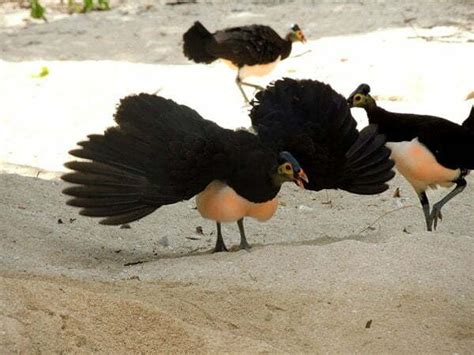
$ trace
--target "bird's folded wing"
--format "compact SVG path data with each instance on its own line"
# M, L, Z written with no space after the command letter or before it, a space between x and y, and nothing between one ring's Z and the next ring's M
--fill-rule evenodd
M274 30L266 26L252 25L254 26L237 27L221 31L217 31L214 35L215 42L209 44L208 51L217 57L229 60L234 63L240 65L253 65L273 62L280 56L281 52L280 44L282 40Z

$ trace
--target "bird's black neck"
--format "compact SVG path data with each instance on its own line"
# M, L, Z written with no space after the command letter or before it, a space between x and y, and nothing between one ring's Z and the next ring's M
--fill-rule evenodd
M419 125L420 121L417 119L413 119L412 115L408 114L396 113L388 111L374 104L364 107L368 117L369 124L376 124L380 133L384 134L389 142L394 142L407 141L417 137L419 133Z
M378 106L377 105L373 99L371 103L370 101L365 107L364 105L364 110L366 111L368 118L370 124L378 124L382 123L388 119L390 119L389 114L389 112L382 108Z
M282 41L282 49L281 54L280 56L282 60L288 57L291 53L293 41L290 38L289 40L288 35L286 39Z
M264 178L256 183L252 180L253 181L242 179L232 179L227 181L227 184L233 188L240 196L250 201L255 203L259 203L266 202L276 197L281 187L276 185L269 175L268 178Z

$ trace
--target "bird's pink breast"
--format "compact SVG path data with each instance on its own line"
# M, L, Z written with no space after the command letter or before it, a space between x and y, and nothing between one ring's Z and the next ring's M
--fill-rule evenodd
M386 144L392 151L391 158L395 161L397 170L410 182L417 192L423 191L430 187L434 188L438 185L446 187L451 186L455 180L460 176L460 169L450 169L439 164L434 155L421 143L416 138L411 141L394 143L392 142Z
M276 211L278 204L277 197L271 200L263 203L253 203L240 196L229 186L217 180L210 183L196 198L197 207L200 214L205 218L220 222L235 222L244 217L251 217L261 221L265 221L271 218Z

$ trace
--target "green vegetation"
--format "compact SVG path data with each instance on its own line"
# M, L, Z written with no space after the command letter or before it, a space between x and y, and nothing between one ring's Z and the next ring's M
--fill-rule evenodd
M79 12L86 12L96 10L102 11L100 10L109 10L110 8L108 2L108 0L97 0L97 5L94 4L94 0L83 0L83 6L81 11ZM69 1L73 3L75 2L73 1Z
M38 19L42 19L46 20L44 16L45 10L43 6L42 7L38 0L30 0L30 16L33 18Z
M43 78L47 76L48 74L49 76L49 71L48 67L44 66L44 68L43 66L38 74L35 74L31 76L34 78Z
M84 13L91 11L99 11L110 10L109 1L107 0L83 0L81 4L73 0L68 0L67 4L69 13L79 12ZM46 9L41 5L39 0L29 0L30 4L30 17L37 19L42 19L46 21L45 15Z

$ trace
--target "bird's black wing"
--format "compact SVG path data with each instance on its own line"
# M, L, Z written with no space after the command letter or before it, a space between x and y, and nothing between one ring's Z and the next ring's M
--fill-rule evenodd
M285 42L273 29L267 26L257 25L236 27L219 31L213 34L215 41L208 44L207 51L213 55L220 58L229 60L238 66L262 64L267 63L274 62L282 53Z
M385 191L388 187L386 182L394 176L392 169L394 164L389 158L390 150L384 147L385 137L379 134L375 126L368 126L359 133L356 128L356 122L351 115L350 110L344 97L335 92L330 86L314 80L295 80L286 78L277 81L256 95L256 101L252 102L253 107L250 114L253 126L261 140L279 150L286 150L292 153L302 166L309 178L308 189L315 190L337 188L360 194L375 194Z
M377 107L369 112L369 120L377 124L381 133L387 137L387 141L394 142L410 141L417 138L419 142L426 146L435 157L440 164L448 168L453 169L463 168L468 169L474 169L474 130L470 130L469 127L472 114L465 121L462 126L458 124L437 116L423 115L407 113L398 113L387 111L380 107Z
M63 180L79 185L64 189L64 193L73 197L68 204L83 208L81 214L89 216L106 217L101 223L106 224L123 224L139 219L149 214L161 206L188 199L200 192L212 181L216 179L226 181L240 166L245 159L245 154L236 147L232 150L235 141L239 141L240 135L233 131L221 128L216 124L203 118L194 110L161 97L145 94L123 98L118 108L115 117L118 126L109 128L102 134L89 135L87 140L77 144L81 147L70 152L71 155L89 160L68 162L66 166L75 171L63 176ZM250 141L255 145L259 139L248 133Z
M461 168L466 169L474 169L474 131L469 130L466 126L461 126L447 120L442 119L434 121L425 120L420 126L421 128L417 139L426 146L433 154L438 162L442 165L448 168L455 169Z

